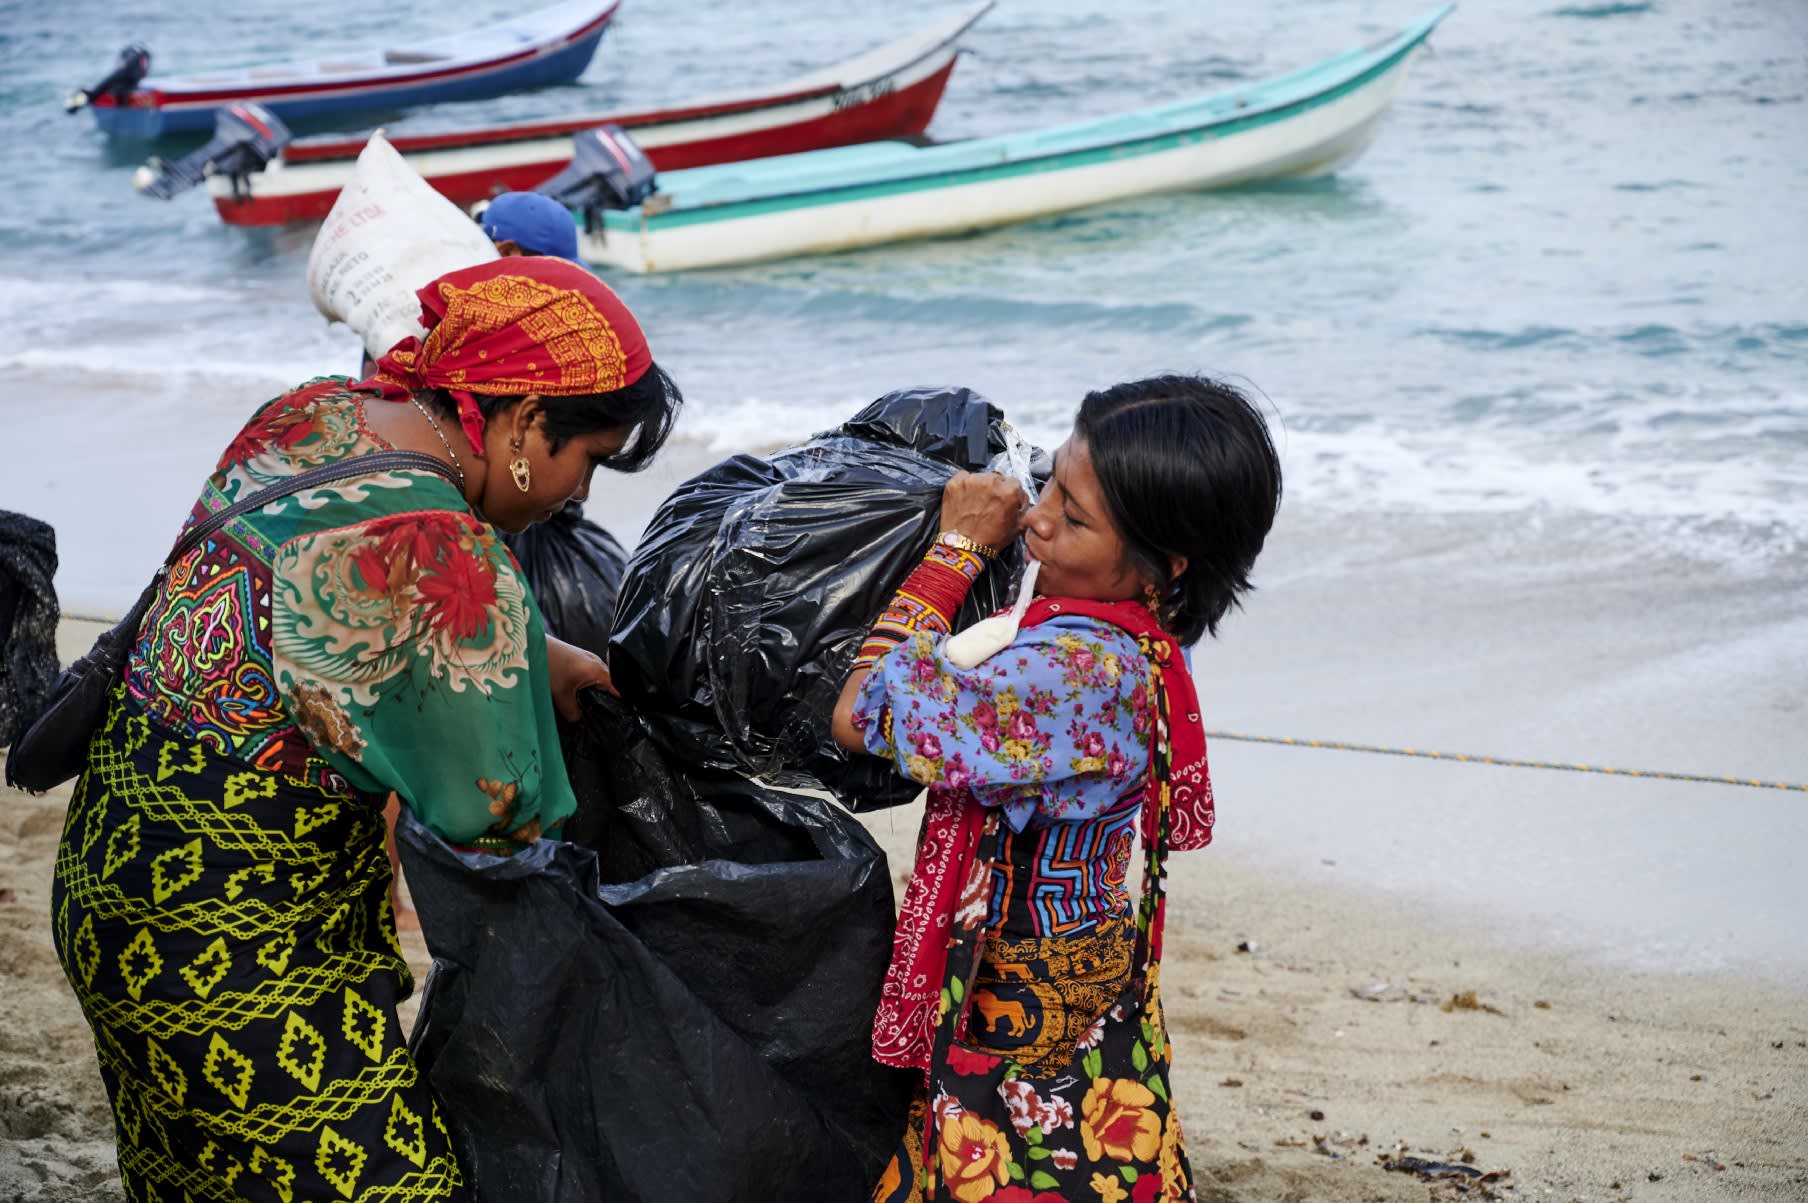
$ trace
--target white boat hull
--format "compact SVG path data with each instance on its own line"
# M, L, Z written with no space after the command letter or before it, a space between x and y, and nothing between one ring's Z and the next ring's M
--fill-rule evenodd
M1318 175L1352 159L1367 146L1405 77L1412 55L1405 55L1389 69L1352 90L1298 114L1227 133L1207 129L1176 136L1177 146L1141 153L1126 147L1121 156L1074 166L1060 163L1003 178L986 178L823 203L804 203L768 212L674 225L643 218L639 230L585 233L580 252L590 263L637 272L677 271L828 252L909 239L952 235L1038 218L1148 194L1221 188L1256 180Z

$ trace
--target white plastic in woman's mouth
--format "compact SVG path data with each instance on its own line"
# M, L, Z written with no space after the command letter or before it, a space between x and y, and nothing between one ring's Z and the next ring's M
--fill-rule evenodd
M1020 583L1018 597L1009 612L984 619L970 627L949 637L944 646L944 657L958 668L973 668L1009 646L1019 630L1023 618L1034 596L1034 588L1041 562L1031 559L1027 563Z

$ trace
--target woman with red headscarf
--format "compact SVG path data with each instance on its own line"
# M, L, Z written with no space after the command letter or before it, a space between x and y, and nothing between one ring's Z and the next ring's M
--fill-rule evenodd
M557 743L556 712L575 714L578 689L608 681L598 658L547 638L525 583L497 532L519 530L586 496L597 466L632 472L648 462L668 435L681 400L622 301L586 270L561 260L509 258L441 276L420 292L426 335L394 346L368 382L320 378L266 403L225 450L190 515L191 524L301 472L379 452L413 451L433 458L338 478L246 512L170 566L71 802L53 893L54 936L68 977L91 1024L116 1120L120 1171L129 1198L434 1200L470 1197L440 1113L407 1048L395 1009L412 987L391 914L381 801L392 792L448 842L503 854L552 830L576 808Z
M1238 390L1212 379L1170 375L1121 384L1086 397L1039 501L1026 509L1022 487L1002 476L957 475L944 490L941 533L867 638L834 715L835 738L848 749L893 759L900 773L929 789L925 820L872 1035L877 1060L921 1072L923 1088L898 1151L873 1192L876 1201L1175 1203L1195 1196L1167 1080L1169 1050L1158 1001L1162 862L1167 850L1207 845L1214 816L1201 715L1182 648L1212 630L1244 591L1281 499L1281 472L1262 416ZM1037 569L1036 596L1016 628L977 648L948 637L949 623L989 559L1021 532ZM1133 907L1127 883L1132 846L1140 830L1147 858L1141 907Z

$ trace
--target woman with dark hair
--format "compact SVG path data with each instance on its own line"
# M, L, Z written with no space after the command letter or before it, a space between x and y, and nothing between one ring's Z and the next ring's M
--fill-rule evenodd
M518 531L588 493L596 467L634 471L664 443L681 400L624 304L589 272L562 260L510 258L444 275L420 291L426 335L391 348L371 380L315 379L265 404L227 447L189 516L190 525L305 471L377 453L416 452L249 509L173 564L160 586L71 803L53 887L53 932L65 970L91 1025L116 1121L120 1172L129 1198L436 1200L470 1197L436 1103L408 1051L395 1006L412 988L392 917L381 802L392 792L448 842L504 854L553 830L576 808L557 742L555 711L574 713L579 688L608 681L597 657L547 638L529 592L496 531Z
M925 1087L875 1200L1075 1200L1144 1203L1192 1198L1191 1173L1167 1087L1168 1046L1158 1004L1162 856L1210 843L1213 813L1203 728L1182 647L1211 632L1244 592L1282 496L1280 466L1261 414L1233 386L1199 377L1165 375L1087 395L1039 501L1026 511L1022 488L999 476L958 475L943 492L942 533L871 632L836 708L834 732L844 747L893 759L901 773L930 791L914 874L908 885L873 1035L878 1060L923 1072ZM1006 646L985 658L948 638L948 621L997 549L1021 533L1037 568L1036 598ZM1143 906L1134 912L1125 882L1138 826L1148 855Z

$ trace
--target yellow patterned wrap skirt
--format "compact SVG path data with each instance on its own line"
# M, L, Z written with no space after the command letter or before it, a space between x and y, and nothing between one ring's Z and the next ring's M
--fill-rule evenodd
M381 812L369 802L259 770L159 728L120 697L90 746L88 766L73 792L56 868L52 918L59 957L90 1024L115 1117L121 1178L132 1203L226 1200L291 1203L298 1200L407 1201L469 1198L442 1117L406 1046L395 1008L413 986L395 934Z

